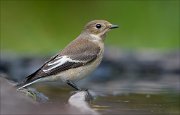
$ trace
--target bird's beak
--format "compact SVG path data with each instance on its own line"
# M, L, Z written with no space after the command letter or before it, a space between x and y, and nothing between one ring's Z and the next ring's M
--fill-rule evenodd
M113 29L118 28L118 25L113 25L113 23L110 27L110 29Z

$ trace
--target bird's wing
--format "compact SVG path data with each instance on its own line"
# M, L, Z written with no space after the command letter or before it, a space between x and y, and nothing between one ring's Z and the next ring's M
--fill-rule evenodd
M47 76L56 75L56 74L66 70L74 68L91 63L92 61L96 59L100 51L100 47L96 44L88 40L84 39L76 39L71 43L59 54L53 57L48 61L40 68L35 72L27 77L23 84L29 83L40 78L47 77Z

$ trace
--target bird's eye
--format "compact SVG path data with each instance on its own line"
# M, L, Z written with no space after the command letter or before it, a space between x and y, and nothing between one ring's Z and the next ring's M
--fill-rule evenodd
M101 28L101 24L96 24L96 28L99 29Z

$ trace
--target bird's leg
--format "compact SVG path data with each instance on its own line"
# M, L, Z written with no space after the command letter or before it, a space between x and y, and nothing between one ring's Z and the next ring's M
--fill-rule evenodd
M76 85L76 84L69 80L66 81L67 84L75 89L81 91L79 90L83 90Z
M72 81L68 80L65 82L70 86L77 90L77 91L74 92L77 93L79 91L86 91L87 93L86 97L86 101L90 101L93 100L93 96L89 93L88 89L83 90L74 83Z

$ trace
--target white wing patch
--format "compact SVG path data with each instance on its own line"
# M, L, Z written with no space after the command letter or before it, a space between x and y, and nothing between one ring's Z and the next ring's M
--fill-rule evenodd
M60 57L54 58L57 59L57 60L53 62L49 62L48 65L49 66L53 66L48 68L49 69L46 69L42 70L46 73L51 70L60 66L68 62L75 62L76 63L80 62L84 62L86 61L72 60L70 57L66 56L62 56Z

